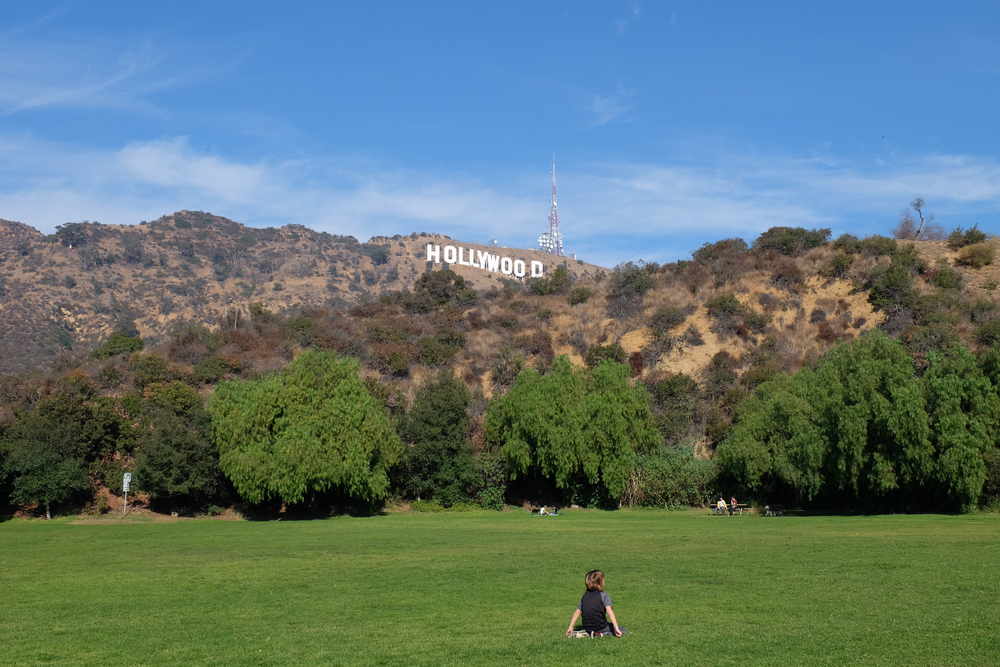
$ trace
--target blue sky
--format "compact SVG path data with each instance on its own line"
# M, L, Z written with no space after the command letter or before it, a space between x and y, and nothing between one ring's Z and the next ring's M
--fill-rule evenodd
M995 3L566 1L483 3L457 2L35 2L6 2L0 20L0 218L19 220L49 233L58 224L86 219L129 225L181 209L206 210L256 227L293 223L367 240L370 235L434 231L467 241L496 238L505 246L532 247L547 224L550 160L555 152L565 247L582 258L608 267L625 260L668 261L687 257L704 242L739 235L749 242L772 225L831 227L835 233L887 233L909 201L919 196L947 229L978 223L987 232L1000 227L1000 6Z

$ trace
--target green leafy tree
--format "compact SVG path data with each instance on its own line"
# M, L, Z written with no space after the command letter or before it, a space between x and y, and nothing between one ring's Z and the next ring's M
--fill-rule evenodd
M921 380L914 377L913 362L902 344L877 331L848 344L840 344L819 362L815 371L805 368L792 377L782 374L763 384L737 409L739 420L729 439L718 448L719 464L752 489L769 492L786 485L803 497L849 500L866 507L938 508L969 509L977 504L988 476L987 461L1000 433L1000 400L991 378L994 360L988 356L980 366L964 348L956 347L947 355L929 352L930 367Z
M168 505L173 508L181 506L203 507L213 500L221 497L225 490L225 480L219 465L217 449L211 439L211 423L200 396L195 390L183 383L175 381L168 384L151 386L143 403L142 434L135 459L136 486L148 494L155 504Z
M225 382L219 385L208 406L212 419L213 437L218 447L221 467L242 497L256 504L277 497L287 503L302 502L308 494L336 488L353 497L369 501L385 498L389 487L388 470L399 458L401 451L400 441L388 418L358 375L359 361L338 357L335 353L309 351L291 363L279 374L252 381Z
M52 419L52 414L36 411L19 414L16 422L6 429L0 448L7 450L8 454L5 466L12 479L11 501L16 504L33 504L44 505L47 518L51 519L51 505L63 503L71 499L73 495L89 488L88 468L80 446L81 434L80 424L73 422L62 422Z
M400 469L400 479L403 489L409 496L426 500L433 498L448 506L468 498L479 479L468 435L470 418L467 413L470 397L466 384L454 378L452 368L441 368L436 379L423 383L416 394L412 408L400 428L400 434L406 446Z
M222 493L225 483L219 464L217 451L210 438L210 421L203 411L192 423L167 410L158 410L147 416L149 427L142 438L135 460L136 486L149 495L154 504L168 505L173 508L180 506L203 507Z
M995 387L971 354L961 346L955 346L947 356L933 351L927 355L931 364L922 381L931 429L930 437L936 458L936 478L954 507L966 510L972 509L978 502L988 475L986 460L1000 438L1000 401Z
M533 472L554 480L558 488L567 489L576 475L583 473L591 484L600 484L612 498L620 497L633 465L635 452L658 448L662 442L649 411L649 397L644 387L631 387L628 367L607 359L591 373L573 366L566 355L555 358L550 374L542 376L533 368L523 371L505 396L491 403L486 418L484 438L507 462L512 478Z

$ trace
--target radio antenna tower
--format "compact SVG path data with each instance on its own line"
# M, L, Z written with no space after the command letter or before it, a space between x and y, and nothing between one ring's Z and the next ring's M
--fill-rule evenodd
M552 173L552 181L551 204L550 214L548 218L549 224L548 230L539 237L539 250L560 257L564 256L562 237L557 208L555 165L555 159L553 154Z

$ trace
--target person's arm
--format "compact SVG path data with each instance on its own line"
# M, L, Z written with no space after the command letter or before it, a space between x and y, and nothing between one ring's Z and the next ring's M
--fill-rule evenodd
M618 624L616 617L611 606L606 606L606 612L612 623L616 637L621 637L622 635L621 631Z
M568 637L573 631L576 622L581 615L581 611L579 608L575 610L568 628L566 633Z

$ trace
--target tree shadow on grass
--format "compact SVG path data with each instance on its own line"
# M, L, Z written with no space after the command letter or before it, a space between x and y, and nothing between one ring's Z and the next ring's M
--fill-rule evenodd
M244 503L235 507L245 519L251 521L305 521L327 519L338 516L367 517L388 515L384 501L371 502L347 497L336 493L315 493L308 500L298 503L285 503L278 499L273 499L260 503Z

